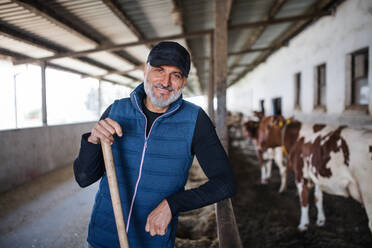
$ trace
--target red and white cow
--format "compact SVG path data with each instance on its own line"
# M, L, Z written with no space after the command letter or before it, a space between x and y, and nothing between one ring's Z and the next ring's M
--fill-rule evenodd
M315 201L318 212L316 225L320 226L324 225L326 220L323 209L323 192L346 197L350 196L364 205L369 221L369 227L372 233L372 188L371 184L372 172L372 130L356 129L344 126L333 126L318 124L305 124L296 121L284 126L283 133L284 146L288 154L288 166L295 172L295 180L300 199L301 209L301 219L298 228L303 231L308 229L309 221L309 185L315 184Z
M268 184L268 179L271 177L272 163L273 160L278 165L281 177L281 184L279 192L283 192L286 187L286 167L283 162L282 141L282 128L285 121L284 117L280 116L268 116L263 118L259 121L249 121L243 124L244 131L247 137L252 139L255 145L257 155L261 169L261 184Z

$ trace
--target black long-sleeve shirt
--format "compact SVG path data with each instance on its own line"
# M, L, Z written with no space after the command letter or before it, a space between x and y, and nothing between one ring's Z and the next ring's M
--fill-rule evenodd
M236 191L236 185L233 173L227 156L217 136L214 125L204 111L201 108L198 114L192 142L191 152L196 155L201 167L208 178L207 182L199 187L193 189L180 191L166 198L170 207L173 216L180 212L192 210L230 197L234 195ZM99 180L104 174L105 170L102 153L100 145L92 144L87 140L91 133L87 133L82 135L80 152L74 163L74 169L75 179L81 187L85 187ZM146 132L148 132L153 122L162 113L155 113L150 111L143 105L143 111L147 118L149 124ZM103 114L100 119L104 119L108 117L111 107L110 105ZM122 134L125 135L125 129Z

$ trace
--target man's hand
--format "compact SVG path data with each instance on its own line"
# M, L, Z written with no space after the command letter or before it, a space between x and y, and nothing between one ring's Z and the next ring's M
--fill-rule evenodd
M121 137L122 135L122 130L119 124L115 121L109 118L106 118L106 119L99 121L96 126L92 129L91 134L88 138L88 142L95 144L99 144L101 139L103 142L107 143L112 144L114 140L113 135L116 134Z
M149 215L147 219L146 227L145 228L146 232L150 232L151 237L152 236L157 235L164 235L167 231L168 226L172 218L172 216L170 208L167 201L164 199Z

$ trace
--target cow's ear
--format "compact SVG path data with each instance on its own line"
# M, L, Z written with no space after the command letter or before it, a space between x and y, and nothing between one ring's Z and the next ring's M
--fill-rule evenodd
M279 120L278 116L274 115L272 121L272 122L275 126L279 125Z

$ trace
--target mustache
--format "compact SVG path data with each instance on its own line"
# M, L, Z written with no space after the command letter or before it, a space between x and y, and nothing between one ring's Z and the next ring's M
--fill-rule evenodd
M166 87L162 86L164 85L158 84L154 84L153 87L167 90L171 92L175 90L170 86Z

